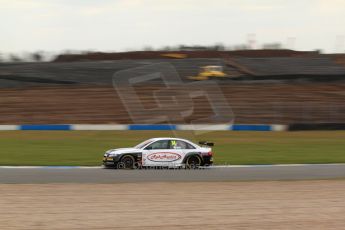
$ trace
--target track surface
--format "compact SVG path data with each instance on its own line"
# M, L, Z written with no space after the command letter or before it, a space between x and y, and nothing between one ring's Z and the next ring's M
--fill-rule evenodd
M114 229L167 230L196 230L222 229L251 230L322 230L329 229L333 230L344 229L345 221L345 201L344 197L345 185L345 180L311 180L313 181L219 182L168 183L154 183L80 184L0 184L0 230L7 230L44 230L48 229L61 230L69 229L74 230Z
M105 169L98 167L91 168L53 167L43 167L39 168L33 167L20 167L16 168L12 167L0 167L0 183L25 183L29 184L34 183L113 183L136 182L200 182L223 181L245 181L268 180L296 180L319 179L332 179L345 178L345 164L328 164L320 165L274 165L252 166L244 166L222 167L194 170L177 170L173 169L167 170L121 170Z

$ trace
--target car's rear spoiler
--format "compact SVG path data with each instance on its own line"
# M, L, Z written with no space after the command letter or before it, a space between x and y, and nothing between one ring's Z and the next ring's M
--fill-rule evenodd
M199 141L200 146L201 145L214 146L214 143L205 141Z

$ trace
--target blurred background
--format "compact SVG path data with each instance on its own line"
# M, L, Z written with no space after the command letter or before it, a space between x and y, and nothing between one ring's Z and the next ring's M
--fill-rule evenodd
M218 82L224 95L233 111L236 123L249 124L344 123L345 34L343 13L345 9L345 2L336 0L328 1L319 0L309 1L237 1L233 0L203 1L159 1L155 0L137 1L68 1L60 0L44 1L40 0L12 1L1 0L0 72L0 124L129 124L133 122L123 103L131 103L131 98L121 101L112 84L112 75L118 71L167 62L174 67L182 80L181 84L212 79ZM136 92L144 106L155 107L154 91L164 89L163 82L150 81L136 86ZM193 112L182 123L189 123L211 115L213 111L205 98L194 99Z

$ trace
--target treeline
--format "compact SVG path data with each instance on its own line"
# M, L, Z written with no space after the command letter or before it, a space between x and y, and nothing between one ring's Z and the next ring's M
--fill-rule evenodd
M37 52L28 53L28 52L20 54L11 53L7 54L3 53L0 53L0 62L38 62L47 61L47 57L46 53L41 51L37 51Z
M67 50L57 53L51 53L43 51L17 53L0 53L0 62L39 62L55 60L58 56L65 55L87 55L91 53L97 53L100 51L88 50L81 51L79 50ZM227 46L221 43L217 43L214 45L205 46L199 45L186 45L166 46L158 48L154 48L150 46L145 46L141 49L132 50L128 50L125 52L144 51L160 51L164 52L175 51L226 51L247 50L251 50L256 48L251 43L246 44L242 44L231 46ZM284 48L280 43L263 44L261 49L279 50ZM117 52L112 51L113 53ZM119 52L123 53L124 51Z

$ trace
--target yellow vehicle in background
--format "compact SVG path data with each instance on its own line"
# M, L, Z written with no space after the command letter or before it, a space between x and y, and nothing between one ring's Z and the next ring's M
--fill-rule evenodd
M201 69L198 75L196 76L189 76L188 79L192 80L196 80L200 81L203 80L207 80L210 78L223 78L228 76L223 72L223 67L221 66L210 65L208 66L204 66L199 69Z

